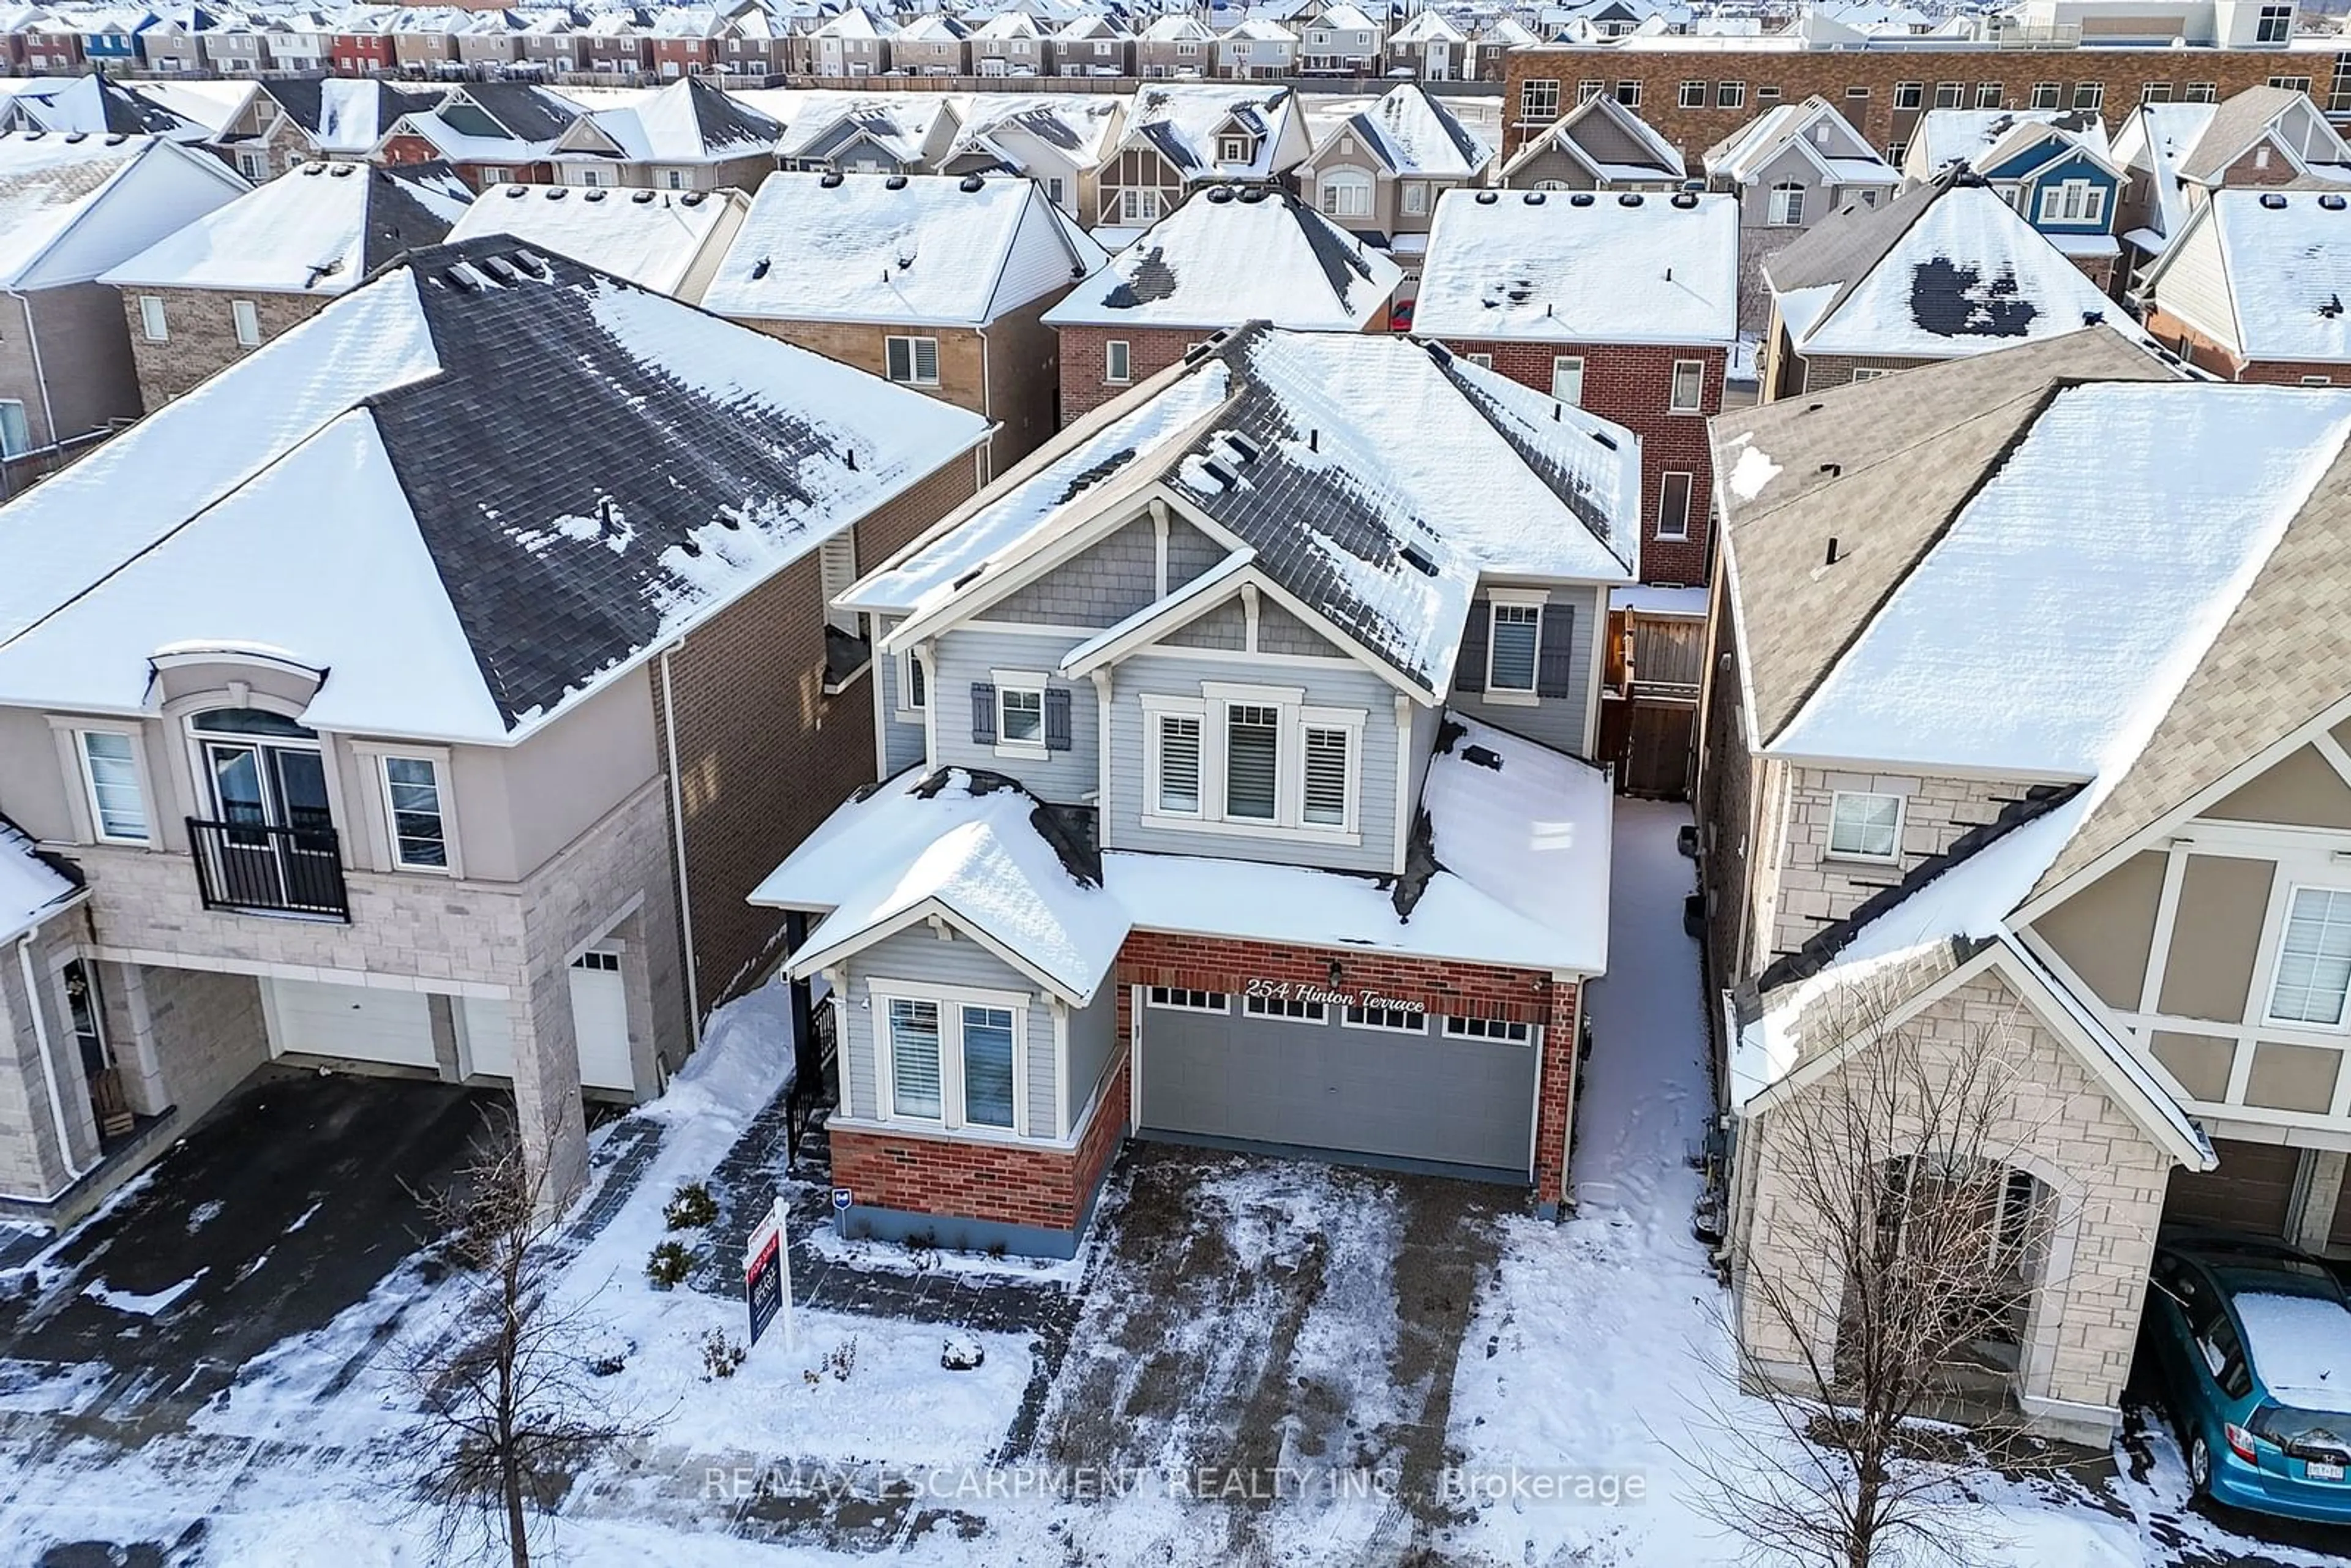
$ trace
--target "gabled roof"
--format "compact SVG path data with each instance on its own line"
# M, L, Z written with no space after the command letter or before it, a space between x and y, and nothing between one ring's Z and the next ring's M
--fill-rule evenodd
M1447 339L1727 345L1738 338L1738 202L1730 193L1659 194L1464 190L1447 192L1437 204L1416 310L1415 331Z
M1474 179L1491 160L1494 152L1437 99L1431 97L1417 84L1407 82L1395 86L1369 109L1355 112L1343 122L1343 129L1361 138L1389 170L1400 175L1458 179Z
M2247 360L2351 363L2351 321L2346 321L2346 292L2351 292L2351 191L2263 188L2216 189L2187 221L2147 279L2143 291L2150 300Z
M382 169L357 162L309 162L194 221L106 273L99 280L113 287L254 290L332 297L347 292L402 252L440 244L472 200L446 165L432 163Z
M2025 127L2037 125L2052 128L2103 155L2109 144L2105 124L2098 115L2089 110L1931 109L1921 117L1906 165L1931 177L1955 162L1975 166L1983 154Z
M1100 249L1059 219L1040 186L1030 180L778 172L766 178L703 303L716 312L736 318L978 326L1067 287L1103 259Z
M304 131L321 152L359 156L372 151L393 123L404 115L430 112L447 98L447 91L403 89L377 79L330 78L278 78L263 80L260 88Z
M60 80L36 80L0 99L0 124L10 130L102 134L154 135L182 141L204 141L209 130L157 99L135 91L96 73Z
M448 232L452 243L491 235L507 235L542 251L573 257L590 256L601 271L654 291L695 302L686 290L697 269L714 263L738 227L749 201L737 191L700 192L581 189L560 185L513 184L486 190Z
M1747 184L1783 149L1792 144L1802 149L1824 177L1833 176L1835 183L1899 183L1900 174L1877 157L1875 150L1830 101L1815 94L1797 104L1780 104L1753 120L1703 154L1708 174ZM1822 124L1829 128L1830 143L1825 151L1813 132Z
M2304 91L2265 86L2245 89L2217 104L2192 148L2179 160L2178 173L2180 179L2202 184L2218 184L2229 168L2289 115L2306 110L2307 129L2320 141L2319 156L2312 157L2284 136L2277 139L2282 150L2302 168L2313 163L2340 164L2351 160L2351 154Z
M89 281L142 237L172 223L171 210L190 220L250 188L215 157L160 138L79 133L0 132L0 288ZM108 208L129 215L118 237L121 249L75 247L66 245L93 215ZM142 168L162 172L169 164L173 173L188 176L164 206L162 187L141 193L137 188Z
M502 237L421 250L0 510L0 702L100 713L144 712L158 652L235 645L322 673L304 721L319 728L492 745L516 741L861 517L967 454L987 433L979 417Z
M1505 177L1551 149L1562 152L1597 174L1617 183L1631 180L1679 180L1687 172L1685 160L1677 148L1627 108L1604 93L1573 107L1541 135L1532 139L1505 165ZM1587 151L1579 138L1587 120L1602 120L1640 147L1644 155L1629 164L1604 160Z
M632 162L686 164L729 161L768 152L784 133L784 126L697 75L688 75L627 107L592 110L557 141L558 152L580 155L601 151L584 140L582 126L591 126L623 158Z
M1023 135L1050 147L1080 169L1102 162L1112 132L1118 128L1124 99L1118 96L1061 93L1033 95L988 93L975 95L970 114L949 153L951 158L977 151L1018 162L1001 144L1002 138Z
M1407 45L1437 42L1458 44L1466 41L1466 35L1437 9L1430 7L1419 10L1409 20L1389 36L1387 42L1391 45Z
M1383 335L1281 332L1256 325L1217 340L1212 350L1071 426L998 483L840 598L850 608L910 613L892 637L916 637L926 623L970 612L1015 585L1034 551L1154 493L1241 549L1277 587L1425 702L1447 691L1461 627L1480 574L1615 582L1635 579L1639 444L1627 432L1430 348Z
M1980 352L2070 332L2095 321L2141 340L2146 336L2071 260L1979 178L1964 170L1951 170L1876 208L1850 204L1763 260L1763 274L1797 353L1937 358Z
M1235 190L1218 185L1180 206L1155 224L1051 308L1043 318L1049 326L1177 327L1214 330L1259 319L1290 329L1361 330L1384 309L1403 275L1395 263L1286 192L1263 185Z
M1235 83L1150 83L1138 89L1121 145L1145 145L1156 150L1188 183L1269 179L1283 171L1287 155L1307 151L1302 145L1290 146L1299 110L1290 89ZM1247 165L1219 163L1215 139L1228 124L1237 124L1258 139L1253 160Z
M944 95L908 93L882 97L851 94L810 94L787 126L777 145L778 156L790 161L829 158L860 137L871 141L903 165L917 163L943 117L951 128L957 123L956 112Z
M2187 215L2187 204L2179 184L2178 162L2194 146L2217 108L2213 103L2174 103L2137 105L2118 126L2111 146L2114 162L2126 170L2144 171L2153 204L2148 225L2129 236L2144 249L2158 253L2178 233Z

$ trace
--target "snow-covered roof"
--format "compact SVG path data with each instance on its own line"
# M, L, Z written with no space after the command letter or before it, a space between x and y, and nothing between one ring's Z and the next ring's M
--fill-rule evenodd
M272 78L262 89L306 132L320 153L358 157L371 152L394 122L405 114L432 112L448 97L447 91L406 88L376 79L329 77Z
M1955 162L1971 164L2022 126L2040 125L2053 128L2104 156L2109 143L2104 121L2094 112L2085 110L1932 109L1920 118L1907 164L1930 175Z
M2164 263L2149 278L2147 291L2158 304L2248 360L2351 362L2351 322L2346 321L2345 296L2351 291L2351 193L2243 188L2216 190L2173 237Z
M2351 160L2351 152L2304 90L2266 85L2243 89L2215 106L2192 146L2183 152L2176 167L2180 179L2217 187L2225 182L2228 170L2259 141L2266 139L2302 172L2323 167L2349 178L2343 166Z
M158 650L235 643L324 674L304 719L316 728L486 744L510 743L985 439L978 416L500 237L424 249L0 509L0 702L97 713L143 713Z
M1260 185L1236 190L1214 186L1160 220L1075 287L1043 317L1049 326L1222 329L1257 319L1296 329L1358 331L1382 315L1403 276L1393 261L1284 191Z
M2131 235L2132 243L2154 254L2179 232L2187 216L2187 204L2179 183L2179 163L2201 135L2217 106L2210 103L2171 103L2137 105L2123 120L2110 149L2117 165L2146 171L2147 191L2153 201L2152 225ZM2149 245L2140 237L2144 234L2156 242Z
M1875 150L1832 103L1816 95L1799 103L1776 105L1707 152L1704 162L1709 174L1745 184L1758 177L1763 168L1792 143L1800 146L1840 184L1898 184L1901 175L1876 155ZM1818 133L1825 127L1825 142Z
M1390 45L1410 45L1437 42L1458 44L1467 41L1464 33L1439 10L1431 7L1420 10L1387 38ZM1531 34L1526 41L1532 42Z
M0 943L9 942L44 921L78 894L81 886L38 852L33 840L5 817L0 817Z
M516 184L486 190L448 232L452 242L506 234L544 251L577 258L591 258L600 270L650 289L684 299L696 268L716 261L716 253L735 234L748 203L738 192L576 189L562 185Z
M803 975L914 920L938 914L1076 1005L1086 1005L1108 976L1130 924L1119 902L1103 890L1102 869L1071 834L1055 841L1039 823L1042 803L1009 779L951 769L926 776L910 770L836 810L749 894L750 903L828 911L790 959Z
M174 220L189 221L250 188L215 158L155 137L40 133L0 133L0 288L89 281ZM109 232L120 244L80 245L69 257L65 241L103 207L115 206L118 194L126 217ZM156 170L157 182L141 182L137 173L143 166Z
M804 95L796 116L789 119L775 150L785 160L818 160L832 156L850 141L862 138L872 142L903 166L917 162L943 117L956 124L956 110L945 95L913 92L885 96L811 91Z
M1399 175L1437 178L1472 179L1490 162L1494 150L1416 83L1406 82L1393 89L1369 109L1351 115L1344 123L1346 130L1362 138L1389 169Z
M952 157L977 151L1017 160L1002 144L1002 140L1022 135L1050 146L1077 167L1089 169L1102 161L1112 132L1118 128L1124 99L1117 96L1062 93L1034 95L987 93L974 95L971 112L948 155Z
M1455 190L1438 201L1416 305L1415 332L1445 339L1729 345L1738 338L1738 201L1729 193L1674 195L1625 193Z
M1282 171L1284 157L1306 152L1295 118L1299 111L1295 96L1289 89L1234 83L1150 83L1137 90L1122 144L1153 147L1189 184L1228 180L1267 180ZM1248 164L1220 162L1217 137L1229 124L1256 137L1255 155Z
M1040 187L1029 180L778 172L766 178L703 303L723 315L748 319L849 320L896 324L979 325L1058 290L1103 259L1099 248L1058 218Z
M978 603L1041 543L1158 485L1253 555L1252 567L1410 689L1433 700L1447 691L1469 603L1484 575L1620 583L1636 580L1639 444L1627 431L1431 348L1384 335L1284 332L1256 325L1221 339L1138 402L1113 403L1071 427L993 487L841 597L850 608L910 613L893 638Z
M696 75L690 75L628 107L592 110L558 141L559 152L573 156L592 156L599 151L590 136L590 129L631 162L688 164L735 160L768 152L784 133L785 126Z
M1849 205L1764 260L1763 272L1799 354L1939 358L1982 352L2067 333L2095 320L2143 342L2146 335L2079 268L1978 177L1953 170L1878 208Z
M1538 135L1531 138L1503 168L1506 181L1544 155L1555 151L1581 164L1600 179L1615 184L1681 181L1687 170L1680 149L1614 98L1603 94L1576 104ZM1602 155L1627 144L1642 155L1630 160ZM1586 138L1594 138L1593 147L1586 146Z
M37 78L0 100L0 124L16 131L42 131L61 133L154 135L183 142L201 141L210 134L208 126L188 118L160 99L139 92L95 73L69 78Z
M193 222L104 274L99 281L119 287L176 287L295 293L326 298L349 291L402 251L439 244L466 210L471 197L443 165L379 168L354 162L309 162Z

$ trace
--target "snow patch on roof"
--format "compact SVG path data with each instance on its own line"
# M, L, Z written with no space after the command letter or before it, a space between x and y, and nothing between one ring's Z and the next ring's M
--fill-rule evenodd
M1383 311L1404 275L1393 260L1284 192L1252 190L1229 195L1214 189L1177 207L1077 287L1044 315L1048 326L1182 327L1213 330L1259 319L1293 329L1360 331Z
M447 239L455 243L481 235L507 235L558 255L587 259L612 275L660 293L676 296L729 214L739 210L740 199L717 192L688 206L668 192L588 192L565 186L529 184L490 188L450 229Z

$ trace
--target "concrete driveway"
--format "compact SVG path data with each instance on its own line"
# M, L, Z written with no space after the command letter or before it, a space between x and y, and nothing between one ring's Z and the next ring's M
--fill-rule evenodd
M129 1194L81 1226L0 1304L0 1376L88 1369L95 1392L77 1406L81 1429L131 1438L171 1428L231 1382L238 1367L282 1341L322 1326L369 1294L413 1251L428 1230L415 1193L438 1188L465 1164L486 1107L503 1097L434 1082L273 1071L249 1084L192 1130Z

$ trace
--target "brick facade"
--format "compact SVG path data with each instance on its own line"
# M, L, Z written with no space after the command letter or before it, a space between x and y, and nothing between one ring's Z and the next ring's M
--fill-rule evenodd
M2199 369L2228 381L2279 385L2314 384L2306 378L2319 378L2327 385L2351 384L2351 365L2341 361L2244 361L2196 328L2158 307L2149 311L2145 321L2147 330Z
M1721 409L1728 354L1722 347L1520 342L1447 339L1447 344L1458 353L1490 355L1494 370L1530 388L1550 394L1555 357L1580 357L1583 360L1583 408L1629 429L1641 439L1643 458L1640 567L1645 582L1696 585L1706 581L1710 553L1712 474L1706 419ZM1669 540L1657 537L1658 502L1664 476L1672 472L1691 476L1686 539ZM1705 365L1699 410L1686 414L1668 412L1674 361L1698 359Z
M549 160L527 161L524 149L517 147L517 162L504 164L484 162L452 162L452 168L466 186L478 193L485 186L484 170L494 168L501 171L496 180L486 183L557 183L555 165ZM388 138L378 152L381 162L393 166L417 163L443 158L441 151L423 137L403 132Z
M1069 327L1059 329L1059 422L1064 427L1128 391L1130 387L1179 363L1189 350L1213 335L1213 329ZM1108 342L1120 340L1129 344L1130 373L1126 382L1112 382L1106 379Z
M192 390L215 373L314 317L337 296L143 287L123 290L122 303L141 396L149 413ZM168 338L162 342L149 340L143 330L141 298L151 296L162 300ZM253 303L261 343L246 347L237 341L233 307L239 299Z
M1522 88L1528 80L1557 82L1559 111L1574 107L1584 81L1624 99L1691 161L1777 103L1796 104L1815 93L1829 99L1880 152L1908 141L1940 82L1962 82L1970 107L1981 85L1999 84L2002 109L2031 108L2036 85L2053 82L2060 89L2060 107L2074 108L2082 87L2095 88L2100 110L2110 120L2140 100L2147 85L2162 83L2174 101L2208 84L2220 99L2279 76L2308 77L2322 103L2333 82L2332 55L2262 49L2089 47L2070 49L1982 48L1910 50L1896 47L1792 52L1771 47L1627 50L1614 47L1549 46L1510 50L1506 68L1503 155L1507 158L1557 116L1528 117ZM1895 88L1907 82L1922 84L1919 107L1896 110ZM1682 83L1708 83L1702 106L1680 108ZM1736 107L1722 107L1724 83L1741 84Z

